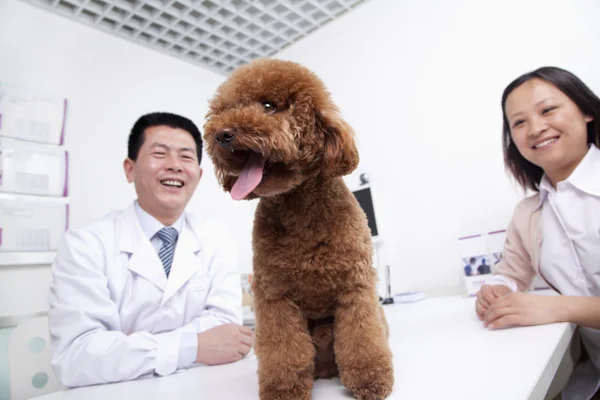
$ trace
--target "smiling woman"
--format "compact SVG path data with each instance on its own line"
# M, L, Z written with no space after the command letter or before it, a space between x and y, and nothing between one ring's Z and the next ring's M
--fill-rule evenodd
M502 98L504 121L503 139L506 167L524 189L535 190L536 194L521 201L517 206L507 230L502 259L494 268L494 274L477 294L476 312L488 327L493 329L522 325L536 325L565 321L579 325L583 344L589 357L578 363L563 393L563 400L600 398L600 238L600 151L598 147L600 140L600 99L578 78L570 72L555 67L545 67L523 75L508 85ZM531 286L533 278L538 274L562 296L541 296L525 293Z
M596 122L600 116L600 101L588 87L570 72L554 67L544 67L518 78L507 87L502 98L502 107L504 115L503 141L506 166L522 186L537 191L543 174L548 174L552 183L566 179L584 157L590 144L600 145L600 123Z

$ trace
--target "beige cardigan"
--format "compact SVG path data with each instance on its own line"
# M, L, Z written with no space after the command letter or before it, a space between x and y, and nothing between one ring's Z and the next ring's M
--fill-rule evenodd
M529 290L537 273L549 285L556 290L543 276L543 271L540 271L540 253L542 240L540 220L541 207L539 194L535 194L520 201L515 208L512 218L507 228L502 259L493 269L493 273L502 275L511 279L516 283L519 291Z

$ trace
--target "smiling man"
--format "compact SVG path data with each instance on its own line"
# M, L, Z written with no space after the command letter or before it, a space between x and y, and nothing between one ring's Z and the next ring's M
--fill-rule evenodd
M206 365L223 364L238 360L248 353L252 345L251 331L241 325L241 285L237 267L237 251L225 227L214 218L197 216L184 211L202 175L200 165L202 150L201 134L195 124L187 118L167 113L153 113L142 116L134 125L129 136L128 156L123 163L128 182L134 183L138 198L126 210L114 211L97 221L67 232L52 267L49 320L52 345L52 364L59 380L68 387L132 380L145 375L167 375L196 363Z

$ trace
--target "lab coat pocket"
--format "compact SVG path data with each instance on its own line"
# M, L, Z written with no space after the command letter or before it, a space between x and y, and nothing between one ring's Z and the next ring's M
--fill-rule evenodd
M209 279L208 274L196 274L189 280L188 285L189 292L207 291L209 286Z
M187 294L187 310L194 316L200 316L203 312L210 287L208 275L197 274L188 281Z

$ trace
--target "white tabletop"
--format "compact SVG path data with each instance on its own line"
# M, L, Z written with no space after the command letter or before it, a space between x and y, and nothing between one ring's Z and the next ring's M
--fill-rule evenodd
M484 328L474 313L474 298L446 297L424 300L418 303L389 305L385 306L391 332L390 340L394 358L395 384L389 399L431 399L542 400L563 356L568 348L575 327L568 323L490 331ZM136 399L218 399L223 400L258 399L258 387L255 356L251 353L248 357L236 363L212 367L196 367L165 377L153 377L135 381L73 389L37 397L45 400L74 399L99 400L129 398ZM313 399L352 399L350 393L342 387L339 379L316 381L313 390Z

